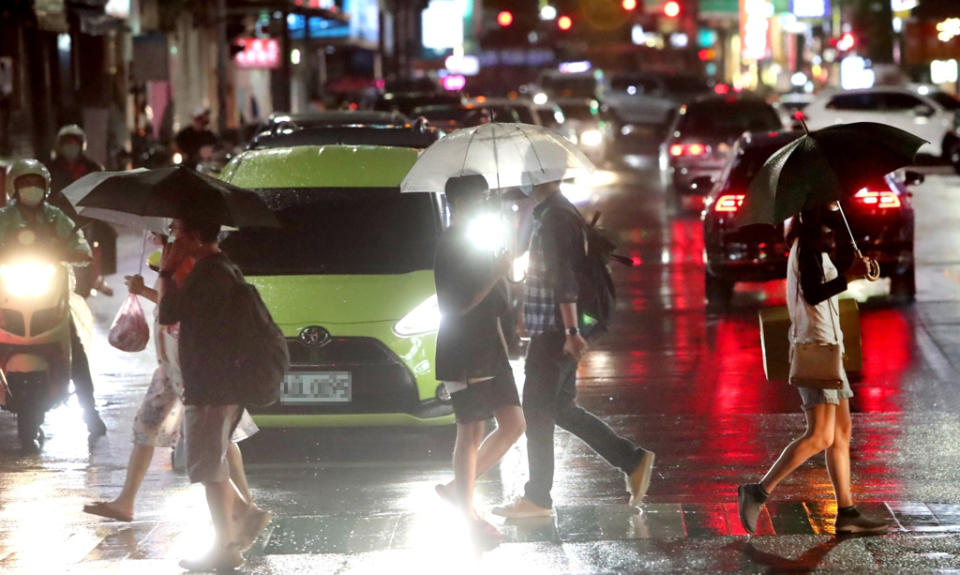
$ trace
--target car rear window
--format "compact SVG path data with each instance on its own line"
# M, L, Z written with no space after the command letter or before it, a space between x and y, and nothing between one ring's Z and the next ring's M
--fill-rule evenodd
M927 94L927 97L933 100L942 106L945 110L960 110L960 99L957 98L948 93L941 91L934 91Z
M875 110L879 109L880 105L879 97L876 93L864 92L863 93L845 94L836 95L832 97L826 106L827 109L846 110Z
M226 232L220 245L246 275L355 274L397 274L432 268L436 241L442 227L437 196L424 193L401 194L397 188L315 188L311 189L269 189L260 191L282 224L280 229L246 229Z
M677 128L681 133L723 137L727 138L740 135L744 132L779 130L782 126L781 121L776 111L768 104L761 102L749 102L741 101L725 102L701 103L690 105L678 121Z

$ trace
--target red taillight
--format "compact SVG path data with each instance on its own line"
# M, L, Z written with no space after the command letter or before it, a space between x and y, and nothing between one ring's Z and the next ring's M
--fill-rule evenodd
M715 212L736 213L743 203L745 195L743 194L728 194L719 196L714 205Z
M677 157L685 155L694 156L700 156L705 154L707 150L706 145L699 143L692 143L690 144L672 144L669 148L669 154L673 157Z
M898 195L894 192L890 190L873 191L866 188L863 188L856 193L854 197L857 202L865 207L881 209L894 209L902 207L901 201Z

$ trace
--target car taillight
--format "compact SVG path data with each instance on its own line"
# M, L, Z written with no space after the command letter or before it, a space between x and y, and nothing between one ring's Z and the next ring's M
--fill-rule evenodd
M726 194L718 197L714 204L714 211L719 212L732 213L736 213L743 203L745 195L743 194Z
M854 198L860 205L871 208L884 209L893 209L900 208L902 204L898 195L894 192L890 190L884 190L876 191L863 188L855 194Z
M686 155L691 156L700 156L706 154L707 148L703 143L690 143L688 144L672 144L669 148L669 154L673 157L677 157Z

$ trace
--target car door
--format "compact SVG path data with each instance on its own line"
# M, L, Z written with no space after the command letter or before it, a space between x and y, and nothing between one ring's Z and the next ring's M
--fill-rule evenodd
M933 145L925 145L922 151L929 153L933 152L935 147L938 151L944 134L944 128L937 114L938 110L931 104L912 94L892 91L886 91L879 94L884 115L888 118L885 123L892 125L925 139Z

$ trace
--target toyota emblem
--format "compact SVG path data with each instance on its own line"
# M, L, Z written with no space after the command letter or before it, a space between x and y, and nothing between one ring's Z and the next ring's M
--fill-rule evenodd
M328 344L332 341L332 336L328 330L319 326L309 326L300 331L299 338L304 344L311 346L324 346Z

